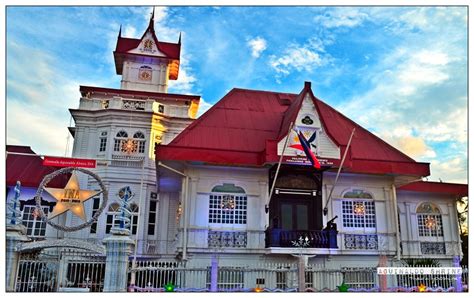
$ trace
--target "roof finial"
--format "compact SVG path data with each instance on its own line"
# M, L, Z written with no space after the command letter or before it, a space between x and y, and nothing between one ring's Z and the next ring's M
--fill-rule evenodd
M181 44L181 37L182 33L180 31L179 37L178 44Z
M118 37L121 37L122 25L121 23L120 26Z
M149 27L153 32L154 30L154 18L155 8L153 5L152 14L150 20Z

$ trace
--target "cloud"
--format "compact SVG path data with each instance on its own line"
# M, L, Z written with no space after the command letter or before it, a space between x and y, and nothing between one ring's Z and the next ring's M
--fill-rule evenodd
M433 160L431 163L431 174L428 180L435 181L439 181L440 178L443 182L462 183L467 183L467 158L458 157L441 162L437 160Z
M266 40L260 37L255 37L257 38L252 39L247 42L247 44L250 48L252 52L252 56L256 58L260 57L260 54L267 48L267 44Z
M189 65L190 58L189 60L187 52L182 52L180 62L180 67L178 76L178 80L169 80L168 83L169 87L169 91L175 93L187 94L191 94L196 93L194 90L195 84L197 80L193 74L193 70Z
M213 106L213 105L207 102L202 98L201 98L198 112L197 117L200 117L202 115Z
M324 46L322 42L317 39L313 38L303 45L295 44L290 44L284 51L282 56L278 57L275 55L270 56L269 65L280 75L289 75L293 71L300 71L312 72L316 68L327 64L331 59L330 55L324 53Z
M348 27L354 27L359 25L365 21L369 16L366 12L361 12L361 9L344 7L345 8L340 8L328 10L324 14L318 15L314 17L314 21L318 23L327 28Z

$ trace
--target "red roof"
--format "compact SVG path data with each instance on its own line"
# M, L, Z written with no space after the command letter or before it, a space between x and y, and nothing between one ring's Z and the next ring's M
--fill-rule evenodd
M441 193L457 195L463 197L468 196L468 184L464 184L446 183L438 182L418 181L420 182L415 182L399 187L399 190L423 192Z
M143 38L147 32L150 32L159 51L163 53L168 59L178 62L177 64L179 68L180 55L181 45L181 36L179 39L178 43L160 42L156 36L154 28L154 12L150 20L149 25L140 39L129 38L121 37L121 28L117 41L116 48L114 52L114 57L116 69L117 74L122 74L124 57L127 55L132 55L148 57L156 57L151 55L141 54L129 54L128 51L132 50L138 47ZM171 80L176 78L170 77Z
M381 174L404 174L420 176L429 176L429 163L418 163L340 113L314 96L308 82L299 95L293 94L241 89L233 89L203 115L195 121L167 145L159 145L156 149L157 157L161 160L182 160L222 164L260 166L266 163L276 163L279 158L276 147L278 142L287 134L290 123L295 121L303 100L308 92L311 96L320 116L321 122L329 136L341 149L341 155L347 145L352 129L356 129L345 164L346 170L354 172Z
M29 187L38 187L45 175L50 174L59 168L44 166L42 165L43 161L42 157L31 155L26 155L8 154L6 161L6 186L15 186L17 181L20 181L22 186ZM26 146L7 145L7 153L13 152L31 154L36 154L30 147ZM53 179L48 184L48 186L55 187L63 187L66 185L68 178L66 174Z

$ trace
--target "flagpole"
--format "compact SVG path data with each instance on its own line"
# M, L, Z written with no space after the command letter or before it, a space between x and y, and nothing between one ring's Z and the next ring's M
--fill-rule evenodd
M326 216L328 212L328 208L327 207L332 194L339 177L341 171L349 148L354 134L355 133L355 129L354 127L350 136L349 140L344 153L343 158L338 169L338 171L333 185L331 189L328 197L326 201L325 206L323 210L323 214Z
M266 205L265 206L265 210L267 214L268 212L268 210L271 199L276 182L277 177L279 172L283 157L287 146L291 131L293 128L294 122L291 122L289 128L288 132L283 148L275 174L270 191L268 195L268 201Z

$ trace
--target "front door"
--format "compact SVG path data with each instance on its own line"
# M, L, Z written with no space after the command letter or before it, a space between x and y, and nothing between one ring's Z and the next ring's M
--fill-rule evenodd
M309 230L310 225L309 222L309 215L310 205L308 202L298 201L294 202L288 201L282 201L281 206L280 217L282 226L280 227L284 230Z

